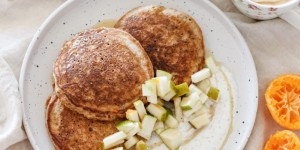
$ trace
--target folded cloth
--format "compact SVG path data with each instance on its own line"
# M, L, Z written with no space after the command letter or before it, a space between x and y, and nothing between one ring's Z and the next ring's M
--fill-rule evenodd
M20 68L21 67L24 55L33 35L38 29L38 28L42 23L50 14L51 12L64 2L64 0L0 0L0 56L5 59L10 66L14 73L17 79L19 78Z
M0 62L0 83L1 87L0 100L0 150L5 149L10 145L15 144L7 149L12 150L24 150L33 149L27 139L22 142L16 143L22 140L26 137L21 127L22 119L17 80L19 77L20 70L24 55L33 35L41 24L51 12L64 2L64 0L0 0L0 57L4 58ZM4 63L4 59L8 64Z
M26 138L26 136L24 132L21 128L22 124L22 114L21 101L18 89L18 83L12 71L9 66L5 61L4 59L0 57L0 86L1 84L0 93L0 143L0 147L4 149L13 144L22 140Z

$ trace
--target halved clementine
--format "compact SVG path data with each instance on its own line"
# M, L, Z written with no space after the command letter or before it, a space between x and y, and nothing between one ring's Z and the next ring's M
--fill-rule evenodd
M279 77L272 81L267 89L265 93L265 97L267 105L268 108L274 120L280 125L285 128L289 129L296 130L300 129L300 76L298 75L288 74Z
M300 141L297 135L294 133L288 130L284 130L282 131L276 132L275 134L270 136L264 147L264 150L300 150Z

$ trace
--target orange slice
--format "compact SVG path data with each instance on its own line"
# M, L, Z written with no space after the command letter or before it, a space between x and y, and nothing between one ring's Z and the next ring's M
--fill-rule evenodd
M271 135L265 145L264 150L300 150L300 141L297 135L294 133L288 130L284 130L282 131L277 132L273 135Z
M300 75L295 75L289 74L277 78L277 79L273 80L267 89L265 95L267 106L274 120L280 125L285 128L289 129L296 130L300 129Z

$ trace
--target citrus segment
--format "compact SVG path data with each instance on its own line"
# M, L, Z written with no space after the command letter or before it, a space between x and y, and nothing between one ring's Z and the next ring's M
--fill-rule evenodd
M264 150L300 150L300 141L297 135L294 133L288 130L284 130L282 131L277 132L273 135L271 135L265 145Z
M274 120L280 125L285 128L290 129L296 130L300 129L300 75L295 75L289 74L279 77L272 81L266 91L265 96L267 106Z

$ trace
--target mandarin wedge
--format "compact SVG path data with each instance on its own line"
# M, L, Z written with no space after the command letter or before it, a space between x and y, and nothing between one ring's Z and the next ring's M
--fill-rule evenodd
M279 131L274 134L275 135L271 135L265 145L264 150L299 150L300 148L300 141L297 135L291 131L287 130L282 130L284 131Z
M267 106L274 120L280 125L285 128L289 129L296 130L300 129L300 76L298 75L289 74L287 75L283 75L272 81L266 91L265 96Z

